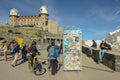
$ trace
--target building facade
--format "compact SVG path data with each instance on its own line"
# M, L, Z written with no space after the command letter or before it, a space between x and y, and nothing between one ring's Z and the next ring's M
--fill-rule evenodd
M18 10L16 9L12 9L10 12L10 16L9 14L10 20L10 25L13 26L19 26L17 25L22 26L26 26L39 27L43 28L45 31L47 24L48 26L48 7L46 6L42 6L40 9L39 14L34 16L20 16Z
M60 33L62 36L63 32L63 28L58 26L58 22L54 20L48 20L48 15L49 17L48 11L48 7L46 6L41 6L39 12L39 14L38 15L30 16L20 16L20 15L17 9L11 9L9 17L10 17L10 25L14 27L17 26L25 26L38 27L42 29L42 30L46 30L51 33L56 34Z

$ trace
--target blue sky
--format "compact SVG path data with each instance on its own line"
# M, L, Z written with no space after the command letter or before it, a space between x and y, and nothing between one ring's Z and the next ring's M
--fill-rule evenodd
M44 5L48 5L49 11L49 19L56 20L58 21L60 27L61 26L77 26L81 28L82 30L82 34L83 40L92 40L90 39L99 40L105 38L107 33L115 30L119 28L120 28L120 0L0 0L0 22L9 22L9 12L12 8L16 8L19 12L19 14L24 16L25 15L38 15L40 6Z

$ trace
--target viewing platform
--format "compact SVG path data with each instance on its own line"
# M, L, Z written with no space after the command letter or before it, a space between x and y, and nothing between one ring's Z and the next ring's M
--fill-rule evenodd
M100 64L96 64L96 63L93 59L93 58L86 56L83 52L82 59L82 70L80 71L64 71L63 68L64 64L63 63L63 55L62 53L58 59L60 64L62 64L61 68L60 69L57 73L56 75L52 76L49 70L46 71L46 73L40 76L36 76L31 72L29 71L28 66L28 62L27 62L20 64L21 60L20 61L20 57L19 55L19 59L18 63L19 65L15 67L12 67L10 64L12 60L11 56L9 54L8 57L8 61L6 62L4 62L2 54L0 57L0 76L1 80L119 80L120 74L120 73L113 70L106 66L101 63ZM46 48L47 46L43 44L44 45L40 45L40 49L39 49L41 53L40 57L39 55L38 57L39 61L47 61L47 53ZM87 49L89 48L85 48L83 49ZM112 56L112 54L109 55ZM47 70L47 65L46 68Z

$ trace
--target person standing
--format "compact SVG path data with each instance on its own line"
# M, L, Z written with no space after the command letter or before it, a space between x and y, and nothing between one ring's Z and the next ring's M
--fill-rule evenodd
M7 62L7 52L8 50L7 41L5 41L3 42L3 46L2 50L3 48L4 57L4 61Z
M27 61L27 53L29 49L28 46L29 45L23 44L21 49L22 57L23 61L21 62Z
M101 60L102 62L102 60L104 56L104 54L107 50L108 49L107 44L103 39L100 45L99 57L98 64Z
M48 59L50 63L50 66L49 64L48 69L52 68L51 73L53 75L55 75L57 73L57 69L56 62L58 62L57 59L58 55L59 57L60 51L60 50L58 46L56 46L54 42L51 42L51 46L48 51ZM57 50L57 48L58 48L58 49Z
M20 49L20 47L16 41L13 45L12 49L13 49L12 55L13 54L14 54L14 58L11 64L11 66L15 67L17 65L17 61Z

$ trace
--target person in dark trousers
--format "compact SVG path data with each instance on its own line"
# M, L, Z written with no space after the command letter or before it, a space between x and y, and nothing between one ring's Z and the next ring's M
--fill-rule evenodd
M93 41L92 39L92 45L89 50L90 50L89 55L93 55L92 54L93 49L97 48L97 44L94 39Z
M51 42L51 46L49 50L48 51L48 57L50 64L48 68L52 67L52 69L51 74L54 75L58 72L57 71L55 61L57 61L57 58L54 56L55 52L55 47L54 49L55 43L53 42Z
M23 45L21 50L22 56L23 61L21 62L27 61L27 55L28 49L29 51L28 45L24 44Z
M51 74L54 75L56 74L58 70L57 71L58 67L58 60L57 59L60 55L60 46L54 44L56 43L52 42L51 41L51 46L48 51L48 59L50 63L50 65L48 67L49 70L51 67L52 71L51 69Z
M99 58L98 63L101 62L104 56L104 54L107 50L108 48L107 43L103 40L100 45Z
M37 42L36 44L36 41L33 41L29 49L30 57L31 61L31 65L33 65L33 59L36 55L37 53L39 55L40 54L37 49L36 46Z

